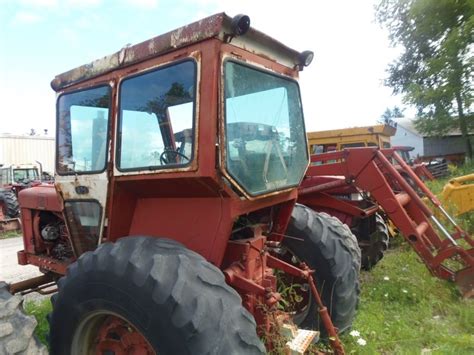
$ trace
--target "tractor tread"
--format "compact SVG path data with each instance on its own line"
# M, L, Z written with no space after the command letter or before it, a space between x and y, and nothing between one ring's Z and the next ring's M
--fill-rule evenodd
M335 218L325 213L318 213L303 205L296 204L286 234L295 238L303 238L304 242L293 239L284 239L284 244L300 259L308 264L311 268L315 269L316 282L321 294L323 302L328 309L334 325L342 332L350 328L358 304L360 291L359 276L361 261L361 253L356 239L348 227ZM312 305L314 312L310 312L300 325L304 328L319 329L324 333L319 319L312 314L316 314L316 306Z
M151 332L153 339L147 338L152 345L162 353L173 353L188 354L194 353L211 354L261 354L266 351L256 334L256 324L253 318L241 305L241 299L237 292L225 283L225 277L219 269L208 262L200 255L186 248L178 242L167 239L137 236L123 238L115 243L106 243L100 246L94 251L83 254L76 263L70 266L66 276L58 282L59 290L57 299L53 300L53 311L51 319L51 347L53 355L65 350L57 345L64 343L64 336L60 333L66 317L61 313L67 307L73 307L74 294L91 282L107 277L107 284L114 287L120 282L120 291L130 294L138 303L156 311L164 319L150 319L150 327L162 330ZM140 329L145 336L148 329Z
M0 203L3 204L4 212L6 218L18 218L20 214L20 209L19 204L17 198L15 194L12 190L5 189L1 189L0 192Z

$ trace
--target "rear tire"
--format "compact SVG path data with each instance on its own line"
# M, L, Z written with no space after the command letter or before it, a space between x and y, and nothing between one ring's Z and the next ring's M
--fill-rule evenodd
M6 218L15 218L19 217L20 213L20 209L19 204L17 198L15 194L12 190L0 190L0 209L1 207Z
M95 349L94 338L101 328L101 324L84 333L84 339L80 338L82 325L95 314L109 314L123 319L141 334L156 353L165 354L261 354L266 351L256 332L255 319L241 306L241 299L237 292L226 284L222 272L199 255L173 240L145 237L127 237L113 243L105 243L92 252L85 253L72 265L68 268L67 275L58 282L58 294L52 297L53 311L50 318L50 342L51 354L69 354L82 353L73 346L81 343L82 350Z
M375 215L375 230L369 237L369 245L361 248L362 254L362 268L365 270L369 270L373 268L384 256L384 252L388 249L389 243L389 233L388 228L383 218L377 212Z
M351 325L356 312L359 298L359 278L361 255L357 240L348 227L336 218L324 213L318 213L305 206L296 204L286 234L292 237L284 239L283 243L299 260L304 262L311 268L315 270L316 283L324 304L327 308L334 325L341 332L347 330ZM323 336L327 335L318 313L316 303L313 298L309 296L309 301L305 311L295 317L295 321L301 328L320 330ZM304 241L297 240L292 238L300 238Z

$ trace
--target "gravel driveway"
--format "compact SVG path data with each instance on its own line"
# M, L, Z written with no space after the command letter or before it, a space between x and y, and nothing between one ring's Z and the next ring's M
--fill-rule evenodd
M21 281L30 278L41 275L37 267L30 265L23 266L18 264L17 257L17 252L23 249L23 241L22 237L12 237L14 238L0 239L0 281L4 281L10 283ZM35 293L33 293L26 296L25 299L30 300L36 300L45 297Z

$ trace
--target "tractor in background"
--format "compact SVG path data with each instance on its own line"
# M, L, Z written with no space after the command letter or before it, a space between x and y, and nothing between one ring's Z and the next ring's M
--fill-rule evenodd
M331 187L330 181L337 185L337 180L344 180L344 177L321 176L317 177L313 176L300 186L299 201L317 211L327 213L336 217L349 227L358 240L362 255L362 269L369 270L374 267L382 258L389 245L389 241L394 229L385 214L379 210L378 204L370 199L365 192L350 185ZM307 134L310 153L315 155L348 149L366 147L390 148L390 137L396 133L396 127L386 124L370 126L340 129L323 131L309 132ZM329 186L327 189L322 189L308 197L305 188L308 181L313 185ZM330 163L334 160L316 162L316 164Z
M3 165L0 166L0 231L6 231L21 230L20 218L20 209L18 201L18 193L22 190L33 186L37 186L41 184L43 180L42 164L38 162L38 166L31 164L17 164L5 166Z

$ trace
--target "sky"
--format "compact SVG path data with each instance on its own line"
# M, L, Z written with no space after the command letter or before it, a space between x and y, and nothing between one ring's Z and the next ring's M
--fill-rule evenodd
M401 98L391 95L391 89L383 86L387 66L400 53L399 49L390 47L387 34L375 21L374 6L378 0L299 1L233 0L31 0L0 0L0 103L2 108L0 118L0 133L28 134L32 128L41 134L45 128L53 135L55 123L55 94L49 85L55 75L115 52L129 44L135 44L215 13L223 11L232 16L242 12L250 16L252 26L298 51L311 50L316 54L313 63L299 74L307 131L323 130L375 124L387 107L402 106Z

